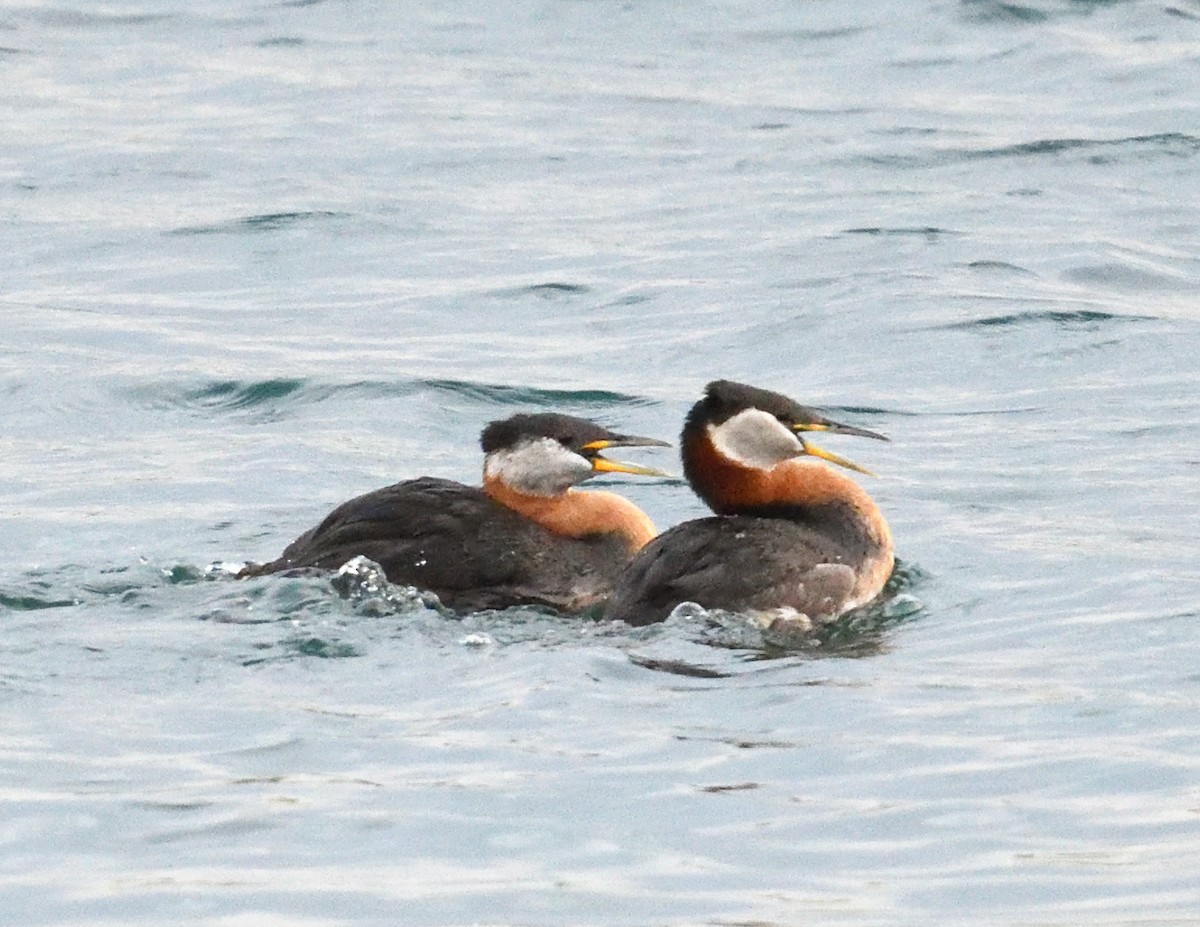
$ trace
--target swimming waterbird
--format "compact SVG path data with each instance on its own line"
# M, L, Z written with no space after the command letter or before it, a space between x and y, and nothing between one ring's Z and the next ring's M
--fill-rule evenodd
M611 460L600 452L613 447L670 447L666 441L612 432L590 421L559 413L518 414L486 425L480 437L484 458L482 488L433 477L416 478L370 492L339 505L322 522L290 543L279 558L266 564L247 566L239 575L244 577L304 568L337 569L359 554L380 563L389 581L434 592L445 606L462 612L534 603L573 613L596 606L609 596L614 580L633 554L657 534L649 517L630 501L614 493L572 488L598 473L613 472L666 477L662 471Z
M817 431L889 440L876 432L835 422L781 394L722 379L711 383L687 415L680 442L684 471L690 486L717 515L676 525L643 548L624 571L605 610L604 617L641 625L664 620L678 604L690 601L706 608L751 613L768 624L778 621L812 628L871 601L879 594L894 568L893 538L881 511L864 489L833 465L869 474L860 466L816 446L805 435Z

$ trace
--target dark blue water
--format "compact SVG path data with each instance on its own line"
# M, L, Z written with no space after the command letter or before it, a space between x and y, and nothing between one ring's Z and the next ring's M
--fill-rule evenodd
M1200 925L1200 410L1200 6L1193 2L617 3L120 2L0 6L0 906L6 924L392 925ZM479 428L520 409L562 409L631 432L672 437L705 382L718 376L774 388L894 439L891 444L829 443L881 475L863 481L889 516L902 562L890 603L824 641L781 647L746 628L696 614L640 630L519 611L447 619L403 589L275 577L235 583L215 564L268 559L339 500L420 473L477 481ZM666 527L705 511L680 480L605 479Z

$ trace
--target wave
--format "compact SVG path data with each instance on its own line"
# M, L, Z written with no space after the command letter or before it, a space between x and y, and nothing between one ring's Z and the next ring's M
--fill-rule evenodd
M211 224L179 227L164 233L173 236L182 236L270 232L282 230L297 226L305 226L328 220L340 220L350 218L350 213L332 211L317 210L313 211L294 211L258 214L238 218Z
M1018 3L1011 0L963 0L962 7L967 20L983 23L1042 23L1057 19L1076 18L1089 15L1097 9L1114 6L1122 0L1072 0L1068 2Z
M894 227L869 226L844 229L841 234L852 235L887 236L898 236L905 237L914 236L932 239L952 235L962 235L959 231L931 226L925 227Z
M873 154L861 156L863 162L886 167L927 168L989 160L1057 158L1076 155L1085 156L1090 163L1107 163L1133 157L1144 160L1154 157L1191 158L1200 154L1200 137L1183 133L1169 132L1107 139L1099 138L1046 138L982 148L962 147L939 148L920 154Z
M593 289L587 285L560 281L549 281L541 283L512 287L494 291L491 295L499 297L517 298L528 296L533 296L547 300L560 299L590 293Z
M438 647L605 647L614 649L634 665L676 675L715 678L754 672L756 663L783 658L867 657L888 651L891 630L924 614L924 606L914 594L927 575L915 564L899 562L881 600L811 634L789 636L762 629L748 617L683 606L666 622L641 628L586 618L560 616L542 609L515 608L450 617L432 596L409 587L393 585L370 561L348 563L339 573L276 575L236 580L236 565L216 563L206 568L180 562L157 564L141 560L137 564L90 567L70 565L28 573L0 588L0 614L65 609L86 611L87 621L65 614L60 621L80 646L99 653L114 645L110 630L133 622L176 627L176 646L188 650L187 622L230 627L228 633L194 635L211 647L218 640L228 660L245 666L299 658L344 659L369 654L381 634L411 633ZM23 632L33 640L46 619L29 617Z
M1152 320L1151 316L1080 309L1082 310L1030 310L987 316L933 326L932 330L965 331L1045 325L1050 325L1061 328L1091 328L1110 323L1123 323Z
M137 404L158 409L181 409L202 414L243 414L269 410L276 413L289 407L295 408L348 398L401 398L430 393L486 406L577 410L619 406L644 406L650 402L646 397L606 390L588 389L574 390L438 378L419 378L395 380L363 380L335 383L308 378L270 378L259 380L220 379L198 382L160 381L140 384L126 390L125 394Z

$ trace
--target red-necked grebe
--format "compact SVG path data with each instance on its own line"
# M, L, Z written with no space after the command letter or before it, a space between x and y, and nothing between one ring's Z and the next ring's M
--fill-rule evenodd
M638 625L664 620L678 603L693 602L707 608L759 614L812 624L822 624L877 597L894 566L892 536L876 502L854 481L829 463L868 473L851 462L819 448L802 436L810 432L828 432L888 440L880 434L832 421L782 395L731 381L714 381L689 412L682 432L681 451L686 479L717 516L682 523L659 536L640 551L619 580L604 616Z
M633 554L657 534L650 518L629 500L608 491L579 491L572 487L601 472L664 476L661 471L610 460L599 452L612 447L670 446L656 439L614 433L592 422L560 413L520 414L489 424L480 435L484 458L482 488L425 476L369 492L337 506L322 522L296 539L271 563L247 566L241 577L303 568L336 569L359 554L379 563L390 581L434 592L445 605L460 612L535 603L571 612L596 606L609 596L614 580Z

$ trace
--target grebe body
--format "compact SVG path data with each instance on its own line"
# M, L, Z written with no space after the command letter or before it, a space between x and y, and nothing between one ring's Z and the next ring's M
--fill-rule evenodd
M692 602L707 608L742 612L822 625L876 598L894 566L893 541L885 519L873 500L857 483L829 464L863 470L849 461L816 447L800 435L814 430L886 439L880 434L834 422L780 394L728 381L715 381L688 414L680 444L688 483L718 515L680 524L659 536L636 555L618 582L604 616L639 625L664 620L679 603Z
M483 484L480 488L429 476L409 480L361 495L338 506L321 523L299 536L275 561L245 568L242 577L302 569L334 570L359 554L379 563L390 581L432 592L450 609L465 611L533 604L574 613L597 605L609 596L614 580L636 551L656 535L651 519L629 500L610 492L576 490L574 486L601 471L663 476L659 470L617 462L600 455L608 447L667 445L655 439L617 434L584 419L549 413L519 415L488 425L480 439L485 455Z

